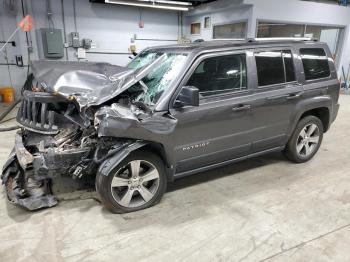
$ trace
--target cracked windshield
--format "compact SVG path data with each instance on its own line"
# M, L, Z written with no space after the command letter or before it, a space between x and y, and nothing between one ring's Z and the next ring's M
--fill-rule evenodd
M151 72L136 84L129 88L129 92L135 93L139 93L134 101L141 102L148 106L152 107L156 104L163 93L170 85L171 83L176 77L184 64L187 54L175 53L165 53L165 57L162 63L154 68ZM145 66L152 62L162 55L164 53L156 52L145 52L142 53L132 61L129 63L128 67L133 69L137 69Z

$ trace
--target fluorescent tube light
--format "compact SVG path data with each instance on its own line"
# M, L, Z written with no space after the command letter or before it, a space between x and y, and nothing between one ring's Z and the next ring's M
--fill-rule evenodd
M111 0L105 0L105 3L114 4L131 6L144 7L154 8L161 9L173 10L182 11L189 11L189 7L182 6L181 7L179 3L185 3L183 2L179 2L176 4L171 5L161 4L155 4L160 1L146 1L149 3L145 3L145 1L131 1ZM162 1L165 2L173 2L171 1Z
M161 0L137 0L139 1L151 3L153 4L154 3L166 4L173 5L177 5L192 6L192 3L188 2L177 1Z

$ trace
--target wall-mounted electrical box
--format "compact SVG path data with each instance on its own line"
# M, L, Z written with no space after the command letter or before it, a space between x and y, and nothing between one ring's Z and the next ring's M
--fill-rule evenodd
M43 56L46 58L62 58L64 55L64 46L62 36L62 30L60 29L56 29L42 28L40 29L42 42Z
M92 45L92 41L93 40L89 39L86 38L82 40L82 45L84 49L90 49Z
M80 46L79 33L77 32L73 32L72 31L71 36L72 47L77 48L81 47Z

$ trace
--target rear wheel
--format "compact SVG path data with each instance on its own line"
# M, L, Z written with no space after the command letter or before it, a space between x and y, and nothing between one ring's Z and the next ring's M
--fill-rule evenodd
M292 161L297 163L301 163L309 161L317 152L322 142L323 136L323 125L320 119L314 116L307 116L300 120L295 130L286 147L285 152L286 157Z
M98 192L101 196L102 201L107 208L114 213L124 213L131 212L147 208L159 202L166 189L167 183L163 162L158 156L149 152L139 151L131 154L118 165L108 174L97 174L96 181L96 187Z

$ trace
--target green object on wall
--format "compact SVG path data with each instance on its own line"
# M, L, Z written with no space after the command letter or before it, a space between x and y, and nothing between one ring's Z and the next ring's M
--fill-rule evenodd
M62 35L62 30L60 29L54 29L42 28L41 30L43 49L45 58L62 58L64 55L64 47Z

